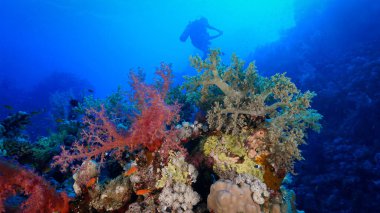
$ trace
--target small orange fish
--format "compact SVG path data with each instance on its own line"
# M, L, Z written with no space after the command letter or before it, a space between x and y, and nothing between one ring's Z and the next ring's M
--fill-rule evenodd
M129 170L124 173L124 176L129 176L136 172L137 172L137 167L136 166L132 166Z
M43 171L43 173L47 173L51 171L52 170L51 167L46 167Z
M154 153L150 152L146 152L145 156L146 154L147 163L150 164L153 162L154 158Z
M94 177L92 178L88 181L87 180L86 187L88 188L92 187L97 181L97 178Z
M142 190L137 190L136 193L136 195L143 195L147 194L151 192L151 190L147 189L140 189Z

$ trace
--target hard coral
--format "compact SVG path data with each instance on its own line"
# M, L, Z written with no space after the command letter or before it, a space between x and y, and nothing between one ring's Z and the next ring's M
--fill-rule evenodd
M118 210L126 205L131 198L132 194L132 189L131 184L129 178L120 175L105 185L100 187L96 187L90 194L91 198L91 201L89 205L95 209L100 212L105 211L114 211Z
M208 209L218 213L237 213L241 212L250 213L261 213L260 205L254 202L251 195L252 193L248 184L243 184L239 187L238 185L231 182L227 180L219 180L211 186L210 194L208 195L207 202Z
M80 167L73 176L74 182L75 180L73 187L74 190L77 195L81 195L83 191L82 189L84 188L88 188L90 185L92 179L94 183L92 184L93 186L96 182L97 178L99 177L100 173L97 162L90 160L86 160L88 161L84 161Z
M163 188L163 189L158 198L160 202L159 208L159 212L192 212L192 207L199 202L200 198L197 192L194 191L191 186L192 183L196 182L198 172L193 165L186 162L185 157L182 153L178 152L177 153L171 152L169 160L168 165L161 169L161 178L157 182L156 187L159 188Z
M240 175L235 178L234 179L234 183L238 185L241 185L246 184L250 186L250 189L252 193L252 199L257 203L261 205L264 204L265 200L265 199L269 197L269 192L265 183L262 182L258 179L257 178L250 175L242 174L244 175Z
M5 212L6 208L4 203L6 199L18 195L24 195L28 197L21 205L19 211L28 213L31 212L44 212L48 213L53 212L58 212L62 213L69 212L68 196L64 193L57 194L53 187L41 177L34 173L16 165L13 165L3 160L0 160L0 212Z
M195 205L200 201L200 197L198 193L194 191L190 185L188 185L181 183L176 183L174 184L165 186L162 191L158 198L160 202L159 207L159 212L184 212L188 213L193 212L192 210Z

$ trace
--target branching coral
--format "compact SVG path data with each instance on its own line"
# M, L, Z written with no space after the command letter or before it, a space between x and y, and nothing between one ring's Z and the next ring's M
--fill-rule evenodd
M190 95L198 94L200 106L204 105L209 106L214 102L212 108L208 110L207 119L210 129L228 134L241 134L245 135L263 129L268 133L265 142L267 149L270 154L267 159L276 169L284 169L287 171L293 171L293 161L302 159L298 145L305 143L306 129L311 128L317 131L321 128L318 122L322 116L310 108L311 99L316 95L308 91L304 93L300 92L294 84L283 74L276 74L270 78L266 78L259 76L252 62L244 70L244 63L235 56L232 56L231 65L227 66L223 64L220 56L221 52L217 50L213 50L205 61L196 56L191 59L192 64L201 74L198 76L190 78L185 87Z
M166 140L173 140L167 135L171 135L171 130L167 130L167 126L178 119L179 105L174 105L170 106L165 103L164 99L170 83L169 78L171 71L170 67L163 64L156 73L163 78L162 87L160 91L139 81L137 77L132 76L133 80L132 86L135 90L135 99L140 113L136 117L130 129L127 133L119 132L113 123L107 117L104 108L99 111L92 109L88 110L85 120L87 127L82 133L82 139L78 141L68 150L63 147L60 156L55 156L53 166L60 165L63 171L72 163L76 160L99 158L102 163L106 155L110 154L114 155L116 159L121 159L123 152L127 149L130 151L140 148L145 148L152 152L157 151Z
M0 161L0 212L5 212L5 205L4 203L7 198L18 195L24 195L28 197L21 205L19 210L26 213L33 212L58 212L62 213L69 212L68 196L65 193L57 194L53 187L41 177L32 172L5 161L1 160Z

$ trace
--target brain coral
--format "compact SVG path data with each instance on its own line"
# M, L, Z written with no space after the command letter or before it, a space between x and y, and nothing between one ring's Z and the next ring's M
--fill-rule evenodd
M252 198L251 193L250 186L246 184L242 184L240 187L230 181L226 180L220 180L216 182L211 186L210 194L208 195L207 202L208 209L214 212L223 213L236 213L240 212L249 213L259 213L261 212L259 204L255 203Z

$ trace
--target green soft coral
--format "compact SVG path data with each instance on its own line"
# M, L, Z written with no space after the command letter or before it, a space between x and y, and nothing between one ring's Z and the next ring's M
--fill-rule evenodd
M276 170L293 171L293 167L294 161L302 159L298 145L305 143L306 131L310 128L318 132L321 128L319 122L322 116L312 109L310 109L310 103L315 94L309 91L301 92L291 80L283 74L277 74L269 78L258 75L254 63L250 63L245 69L244 62L240 60L233 54L230 65L224 65L220 57L221 53L219 50L213 50L207 59L203 60L199 57L195 57L191 58L192 66L197 69L200 74L198 76L189 78L184 88L191 97L199 97L197 103L201 109L207 109L207 121L211 130L225 134L240 135L246 137L259 129L266 129L268 132L268 138L265 145L268 149L269 155L267 159L273 165Z

